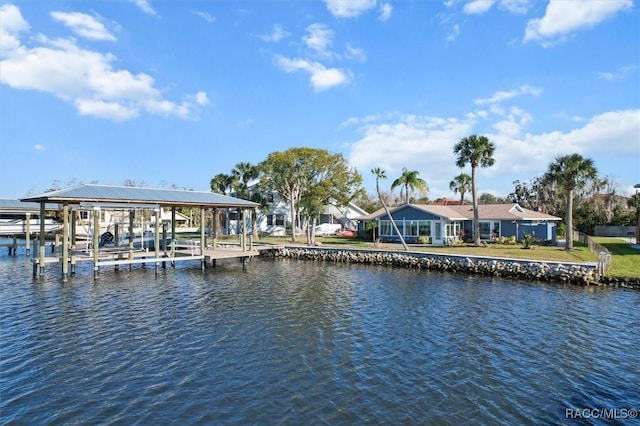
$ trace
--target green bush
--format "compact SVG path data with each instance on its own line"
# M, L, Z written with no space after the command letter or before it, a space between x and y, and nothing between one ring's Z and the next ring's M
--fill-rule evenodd
M533 233L529 234L525 233L523 236L522 242L524 250L525 249L529 249L534 248L532 247L539 242Z
M418 239L418 243L421 244L429 244L429 237L424 236L420 236Z
M515 236L508 236L510 237L505 236L501 236L495 241L499 244L506 245L514 245L517 243L516 238Z

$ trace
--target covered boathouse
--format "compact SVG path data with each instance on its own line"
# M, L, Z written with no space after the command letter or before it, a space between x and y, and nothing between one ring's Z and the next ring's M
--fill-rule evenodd
M44 221L40 221L39 250L34 254L33 263L34 275L43 275L46 263L61 263L63 280L67 280L70 273L75 273L75 263L86 261L93 263L94 278L97 278L101 266L113 266L152 263L158 268L159 263L187 260L200 260L203 269L209 259L214 262L218 258L236 257L244 259L258 253L253 251L251 241L247 250L246 226L242 226L241 248L232 253L216 248L216 240L208 245L205 234L206 210L211 208L215 215L218 209L236 209L244 219L248 210L256 211L257 203L211 192L145 188L89 184L22 198L22 202L40 203L40 218L55 204L62 218L62 248L53 256L46 256L45 243ZM161 209L171 211L170 231L157 220L153 221L153 249L134 246L134 219L137 212L146 212L159 219ZM200 239L190 240L184 247L176 242L175 216L177 206L200 209ZM105 244L104 235L99 233L100 210L128 212L128 222L121 231L117 224L108 236L110 244ZM76 219L83 211L94 229L84 250L78 249L76 238ZM122 244L119 233L129 231ZM141 240L146 236L140 235Z

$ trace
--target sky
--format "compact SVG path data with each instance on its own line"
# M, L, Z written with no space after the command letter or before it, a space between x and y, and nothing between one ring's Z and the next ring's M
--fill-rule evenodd
M374 167L382 168L388 177L380 186L386 192L405 167L417 171L429 186L428 198L457 197L448 189L452 177L471 168L458 169L452 146L469 134L486 135L495 145L495 166L478 171L478 192L504 196L513 191L515 180L527 182L543 174L556 157L576 153L593 160L600 176L612 179L619 194L631 195L640 179L640 10L635 0L299 0L295 1L83 0L16 1L0 3L0 198L15 198L42 193L58 182L61 187L79 183L122 184L127 181L150 187L209 191L212 176L229 172L240 162L260 163L272 152L303 146L339 153L361 173L366 191L375 194Z

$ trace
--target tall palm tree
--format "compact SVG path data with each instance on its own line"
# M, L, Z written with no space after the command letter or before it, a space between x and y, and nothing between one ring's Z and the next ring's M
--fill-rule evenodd
M478 136L474 134L461 139L454 147L453 151L456 156L456 165L461 168L468 164L471 164L471 181L472 199L474 215L473 226L473 236L476 246L480 244L478 205L476 183L476 169L479 167L489 167L494 165L495 161L493 157L496 145L485 136Z
M233 178L229 175L223 173L219 173L213 177L210 182L210 187L213 192L219 193L225 196L230 189L233 182Z
M231 170L231 174L234 178L234 185L237 192L238 198L249 200L253 197L249 192L249 182L259 177L259 167L248 162L241 162L236 164L235 168ZM252 229L252 235L257 238L258 234L257 225L257 213L254 208L251 215Z
M451 181L449 185L450 189L455 193L460 193L460 204L463 204L465 195L471 188L471 176L465 173L460 173Z
M385 171L380 168L375 168L370 171L376 176L376 189L379 200L391 222L392 225L396 233L399 237L402 244L405 250L408 251L408 246L407 246L403 236L400 232L395 223L387 206L382 197L379 186L379 180L387 178Z
M250 181L256 179L259 175L259 169L257 166L247 162L240 162L232 169L231 174L234 178L234 186L239 198L249 199L249 193L248 185Z
M211 179L210 183L210 187L213 192L220 193L225 196L230 189L233 183L233 177L229 175L222 173L218 173ZM220 236L222 233L221 219L222 211L216 207L214 215L214 228L216 236Z
M418 189L424 193L427 191L427 185L425 181L419 177L419 171L410 171L405 167L402 172L401 176L394 181L391 186L391 191L393 191L396 187L400 186L404 187L405 200L405 204L409 204L409 195L412 190Z
M566 225L566 250L573 250L573 214L572 216L574 191L585 186L588 180L593 180L597 178L597 171L591 159L585 158L578 154L572 154L570 155L560 156L555 158L554 162L550 164L545 176L548 181L556 183L559 190L563 191L566 198L565 225Z

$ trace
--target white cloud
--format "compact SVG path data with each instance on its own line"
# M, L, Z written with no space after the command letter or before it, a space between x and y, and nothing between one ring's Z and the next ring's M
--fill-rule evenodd
M465 4L463 11L467 14L482 14L488 11L492 7L496 0L473 0Z
M156 15L156 12L151 5L148 0L133 0L133 1L143 12L148 14L151 15Z
M75 106L81 115L105 118L114 121L125 121L137 117L139 114L139 108L132 106L126 106L120 103L114 102L109 102L101 100L78 98L74 100Z
M392 14L393 8L389 3L384 3L380 5L380 13L378 19L383 22L388 20L390 19Z
M345 57L348 59L355 60L360 62L364 62L368 59L366 54L362 49L354 47L349 44L348 43L345 49Z
M440 184L439 177L448 182L458 171L452 149L453 145L463 137L468 135L474 124L473 120L459 120L454 118L427 117L406 115L386 123L383 119L374 123L369 122L372 117L362 120L366 124L362 129L365 135L351 145L349 158L351 163L360 170L369 170L375 167L380 167L385 170L390 178L404 167L414 170L418 170L423 178L428 181L432 190Z
M203 11L195 11L194 13L204 19L206 22L211 23L215 22L216 20L215 16Z
M633 7L633 0L596 0L582 1L550 0L543 17L530 20L527 24L524 41L536 40L541 41L546 45L574 31L593 27L619 12Z
M40 144L35 144L33 148L37 151L46 151L46 147L44 145Z
M21 33L29 31L30 27L28 23L23 18L19 9L15 5L0 5L0 16L2 20L2 25L0 25L0 54L4 54L16 49L20 48L21 44L19 37Z
M529 9L531 4L531 0L471 0L464 5L463 12L467 14L483 14L490 10L494 4L498 3L500 8L509 12L519 14L525 14ZM452 3L447 5L451 7Z
M377 0L324 0L328 9L334 16L342 18L351 18L356 17L376 7L377 5Z
M637 70L637 66L632 65L622 67L615 71L611 72L597 72L596 75L600 78L604 80L619 80L625 78Z
M527 12L530 8L531 4L531 0L501 0L500 7L512 13L523 14Z
M454 24L447 35L446 39L448 42L452 42L456 40L460 32L460 28L458 24Z
M143 73L134 74L125 69L114 69L113 64L118 61L114 55L83 49L77 46L74 39L49 39L41 34L31 40L36 44L32 48L20 44L20 33L25 31L26 22L21 25L17 25L20 21L13 10L11 21L12 25L3 25L3 31L10 41L11 49L3 50L3 59L0 63L0 82L19 90L36 90L53 95L75 106L80 114L119 121L137 117L141 111L168 116L176 116L182 118L192 118L198 108L208 103L207 95L202 92L189 96L179 104L165 99L150 75Z
M554 131L536 134L523 131L534 118L526 110L512 106L501 115L495 115L481 111L467 113L461 118L451 117L447 118L391 114L379 114L360 118L352 117L343 123L341 127L357 125L362 135L349 145L349 160L367 179L367 171L378 166L386 171L390 179L399 174L403 167L418 171L423 179L427 180L431 191L429 197L451 196L447 183L460 171L455 165L453 146L463 137L479 132L479 128L493 127L494 132L483 132L496 146L495 158L497 163L491 168L479 170L479 192L488 192L490 187L495 194L507 195L513 188L508 184L517 179L528 179L542 174L556 156L577 152L594 159L597 165L599 155L614 153L640 158L640 109L605 112L575 124L577 127L568 131Z
M99 20L92 16L87 14L76 12L67 12L55 11L51 13L52 18L62 23L69 28L76 34L82 37L92 40L111 41L115 41L116 39L104 26Z
M274 25L272 33L267 35L263 35L257 36L261 39L266 42L277 42L286 37L291 33L286 32L281 25L275 24L277 25Z
M314 90L319 91L325 90L330 88L348 83L351 78L350 72L335 68L328 68L318 62L314 62L303 59L291 59L278 55L276 58L277 65L284 71L288 73L302 70L310 74L310 82Z
M329 57L332 56L330 49L333 42L333 31L324 25L319 23L314 23L307 27L307 33L302 39L305 45L321 56Z
M506 91L500 91L496 92L493 96L489 98L479 99L475 99L474 103L478 105L492 104L496 104L510 99L527 94L537 96L541 93L541 90L527 85L523 85L518 88L514 90Z

